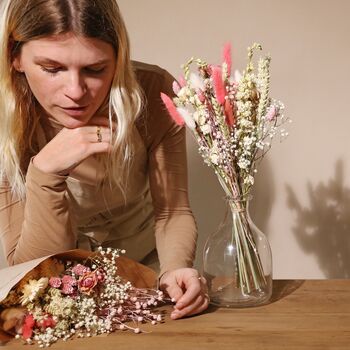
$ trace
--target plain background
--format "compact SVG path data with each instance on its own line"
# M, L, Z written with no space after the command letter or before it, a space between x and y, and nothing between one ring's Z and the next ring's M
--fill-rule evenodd
M118 0L128 28L132 46L132 59L160 65L176 77L182 72L180 66L192 56L202 58L211 63L220 63L222 48L225 42L231 42L233 51L233 69L245 69L246 57L246 48L256 41L264 47L262 54L271 53L271 95L284 102L286 109L285 113L294 120L289 126L290 135L282 144L276 139L271 150L259 167L251 205L251 215L255 223L268 236L273 252L273 277L277 279L308 278L350 278L350 157L349 144L350 114L348 109L350 72L350 22L347 17L350 12L350 1L344 0L249 0L179 0L175 1L157 0L138 1L134 0ZM206 166L198 154L195 142L188 133L188 157L190 201L199 229L199 237L196 266L200 267L203 246L208 235L216 229L224 215L223 193L211 169Z

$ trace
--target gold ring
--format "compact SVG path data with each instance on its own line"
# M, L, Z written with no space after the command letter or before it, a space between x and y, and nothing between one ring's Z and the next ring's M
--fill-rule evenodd
M96 132L97 136L97 140L98 142L102 142L102 139L101 126L97 126L97 130Z

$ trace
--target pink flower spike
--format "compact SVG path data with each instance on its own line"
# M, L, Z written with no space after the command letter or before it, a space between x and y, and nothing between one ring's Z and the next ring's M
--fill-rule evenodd
M181 75L179 78L178 83L179 81L180 87L183 87L187 85L187 83L183 76Z
M178 95L178 94L181 89L181 88L177 81L174 81L172 85L173 92L177 95Z
M224 46L223 51L223 62L226 63L227 67L228 76L232 75L231 74L232 59L231 56L231 45L230 43L226 43Z
M225 119L227 124L231 127L233 126L235 122L235 118L234 114L233 109L229 100L227 100L229 99L225 100L224 111L225 109L225 114L226 118Z
M170 115L176 123L177 124L182 126L183 124L184 126L184 120L178 111L171 98L165 94L163 93L161 93L161 98L168 111Z
M225 102L225 87L222 78L222 71L220 67L214 66L212 68L212 76L215 94L218 101L222 106Z

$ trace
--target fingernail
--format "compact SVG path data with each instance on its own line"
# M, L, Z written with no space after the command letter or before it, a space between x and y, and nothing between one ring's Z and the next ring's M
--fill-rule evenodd
M180 315L178 312L172 312L171 314L171 318L174 319L178 318Z
M176 303L176 308L180 309L183 308L184 305L181 303L177 304Z

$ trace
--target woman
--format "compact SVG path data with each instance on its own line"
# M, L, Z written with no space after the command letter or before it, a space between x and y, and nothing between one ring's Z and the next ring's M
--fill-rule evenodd
M192 266L197 232L195 222L188 204L185 138L185 130L175 125L166 114L159 97L161 91L171 95L172 76L159 67L130 61L128 36L117 3L113 0L46 0L2 0L0 28L1 55L0 62L0 171L1 178L0 197L0 234L8 262L14 264L77 247L94 249L99 245L126 249L128 256L149 265L156 261L156 247L160 264L160 286L177 302L171 315L173 319L202 312L208 305L205 281Z

